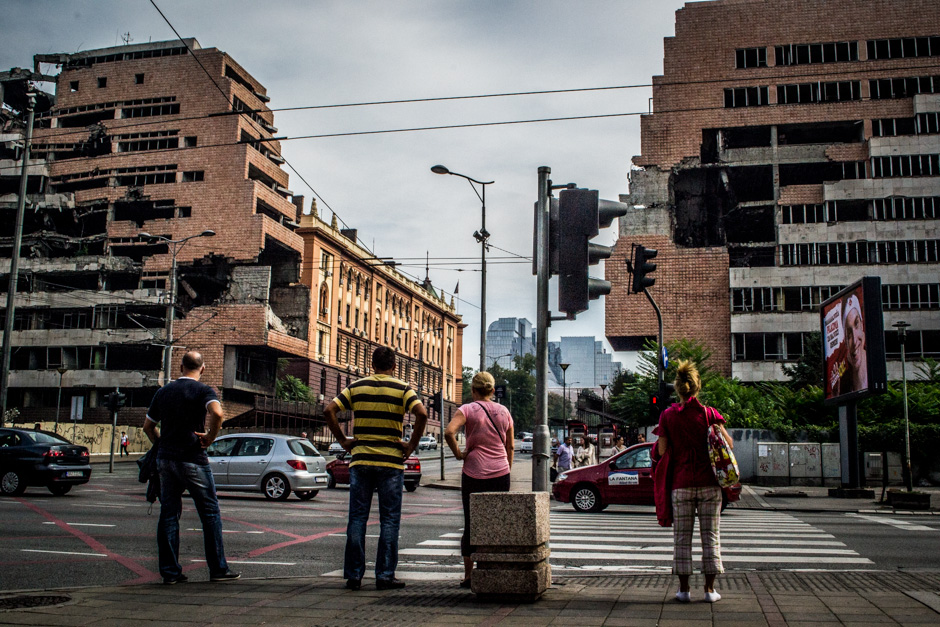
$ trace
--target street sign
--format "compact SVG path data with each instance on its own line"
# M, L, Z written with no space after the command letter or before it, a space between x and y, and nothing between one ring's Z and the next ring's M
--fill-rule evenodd
M506 394L506 385L495 385L495 398L500 399L504 398Z
M70 416L72 422L82 421L83 417L84 401L84 396L71 396L71 412Z
M669 363L668 356L668 352L666 346L662 346L661 353L662 358L663 370L667 370Z

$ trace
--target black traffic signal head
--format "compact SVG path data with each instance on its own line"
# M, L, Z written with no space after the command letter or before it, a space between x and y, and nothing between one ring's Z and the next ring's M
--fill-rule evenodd
M566 189L561 192L558 207L558 219L552 223L553 232L549 236L557 248L559 284L559 310L565 312L571 320L579 313L588 309L589 301L611 292L611 284L607 281L590 277L588 273L589 267L611 256L611 248L590 242L599 232L599 227L608 227L616 216L625 215L628 206L612 201L600 200L596 190L576 189Z
M126 395L117 391L105 395L105 406L112 412L124 407L126 402Z
M443 405L442 392L438 391L432 397L431 401L432 409L438 413L439 415L443 413Z
M641 245L636 245L634 248L632 291L634 293L640 293L655 283L655 278L647 276L656 270L657 265L649 261L657 256L658 250L647 248Z

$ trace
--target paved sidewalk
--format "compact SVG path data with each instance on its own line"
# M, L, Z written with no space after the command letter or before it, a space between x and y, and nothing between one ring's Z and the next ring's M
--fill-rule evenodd
M724 598L714 605L701 601L701 577L693 577L693 603L681 604L674 600L675 579L668 575L621 575L609 577L558 577L540 601L530 604L479 602L469 590L458 588L457 580L411 583L404 590L378 592L368 580L358 593L344 589L343 580L323 577L243 580L226 583L191 582L172 586L155 585L85 588L28 593L0 599L0 623L8 625L67 625L104 627L114 625L208 625L351 626L558 625L591 626L678 625L763 626L836 624L925 626L940 624L940 572L740 572L720 577L717 587ZM30 602L58 604L31 608L4 609Z

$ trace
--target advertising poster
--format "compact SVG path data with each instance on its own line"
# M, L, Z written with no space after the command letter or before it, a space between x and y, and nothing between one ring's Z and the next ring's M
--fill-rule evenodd
M867 278L848 287L823 303L821 307L821 320L824 350L825 398L827 402L856 399L884 391L884 345L880 290L880 279Z

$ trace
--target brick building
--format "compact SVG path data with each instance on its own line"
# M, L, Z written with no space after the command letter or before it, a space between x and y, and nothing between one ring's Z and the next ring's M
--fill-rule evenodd
M168 305L174 303L172 372L175 377L183 348L200 350L208 361L204 381L222 391L226 416L252 416L260 398L273 395L279 366L288 363L292 371L310 370L304 380L330 400L353 372L347 354L332 360L340 332L329 334L330 349L323 353L323 323L311 294L312 271L303 272L305 255L321 255L300 232L304 199L290 191L264 87L227 54L189 39L34 57L35 71L56 67L54 104L37 113L30 166L30 201L26 213L15 310L8 406L21 408L22 421L68 421L72 406L81 406L85 422L109 421L101 396L117 387L128 396L121 420L141 424L153 394L162 384ZM14 157L5 142L0 173L0 209L6 217L15 215ZM2 219L0 229L0 280L6 292L15 221ZM340 237L331 254L343 259L348 244L355 259L364 256L354 243ZM435 300L448 314L458 365L461 360L453 310ZM396 286L403 294L426 290L403 279ZM170 274L174 256L177 264L175 294L170 295ZM302 413L319 417L323 405L317 403ZM4 97L21 98L20 90L6 90ZM167 243L191 237L183 246ZM312 359L310 369L297 367ZM12 71L0 78L17 79Z
M891 325L901 319L913 324L907 349L909 358L940 355L940 138L940 4L930 0L869 1L719 0L690 3L676 13L676 35L665 39L664 75L653 77L652 112L641 117L641 155L634 157L627 200L634 207L621 220L618 244L605 268L615 288L606 301L607 336L615 350L635 350L656 334L656 318L644 296L628 294L630 278L624 263L634 242L659 250L653 293L663 312L666 339L697 338L713 351L713 366L744 381L785 379L781 366L801 356L810 333L819 329L818 304L827 297L866 274L882 277L889 376L900 379L899 346Z

